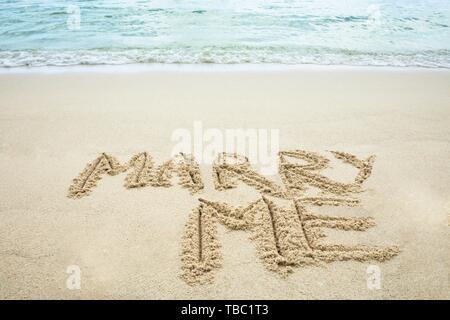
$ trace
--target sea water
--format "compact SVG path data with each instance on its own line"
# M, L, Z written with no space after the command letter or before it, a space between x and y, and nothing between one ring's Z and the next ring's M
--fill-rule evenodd
M95 0L74 1L30 0L0 0L0 67L67 65L127 64L133 63L196 64L216 63L225 64L258 63L389 66L408 66L450 68L450 0L308 0L304 1L284 0Z

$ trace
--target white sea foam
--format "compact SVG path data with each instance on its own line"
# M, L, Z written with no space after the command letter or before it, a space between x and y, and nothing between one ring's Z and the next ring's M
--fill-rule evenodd
M167 49L159 50L152 49L104 50L49 51L0 51L0 67L21 67L90 65L115 65L143 63L147 64L156 63L181 64L258 64L262 63L269 64L308 64L331 65L377 66L445 68L450 68L450 51L413 53L407 54L390 53L340 52L325 51L312 53L306 52L293 52L287 51L274 52L269 49L252 49L229 51L215 48L214 50L207 50L200 52Z

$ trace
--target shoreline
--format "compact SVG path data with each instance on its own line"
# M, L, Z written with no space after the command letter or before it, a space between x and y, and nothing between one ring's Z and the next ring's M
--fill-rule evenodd
M370 71L420 72L450 72L450 68L440 67L400 66L377 66L369 65L365 66L351 65L343 65L301 64L255 64L251 63L247 64L166 64L159 63L155 64L131 64L109 65L78 65L56 66L20 67L0 67L0 75L9 74L32 74L75 73L141 73L157 71L161 72L262 72L317 71L355 71L359 72Z

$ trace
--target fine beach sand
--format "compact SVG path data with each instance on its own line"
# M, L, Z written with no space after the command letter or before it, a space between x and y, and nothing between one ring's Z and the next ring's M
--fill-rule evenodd
M98 68L94 71L67 68L51 71L0 72L0 257L0 299L37 298L80 299L192 299L449 299L450 133L450 71L441 70L332 67L222 69L193 67L127 71ZM324 173L329 178L346 181L356 173L327 151L347 152L363 160L374 155L372 172L363 185L360 207L323 206L311 210L317 214L343 217L372 218L364 232L323 228L328 243L351 245L363 244L385 248L399 248L385 261L343 261L295 267L287 277L271 269L260 257L258 246L248 230L233 230L222 224L217 225L217 241L222 256L221 267L216 269L210 283L190 285L183 276L181 253L187 248L185 224L198 215L199 198L243 207L262 198L256 189L242 183L236 189L216 190L212 166L202 164L197 168L204 186L176 184L176 177L171 187L133 185L138 179L118 168L115 176L104 175L89 195L74 199L67 196L72 181L104 151L122 166L139 153L134 162L151 158L158 165L169 159L173 146L170 135L178 128L192 129L198 119L205 128L249 128L280 129L280 150L303 150L315 152L331 161ZM67 268L72 265L80 266L82 290L70 290L66 288ZM366 269L371 265L379 267L381 274L381 290L368 290ZM258 205L274 201L265 198Z

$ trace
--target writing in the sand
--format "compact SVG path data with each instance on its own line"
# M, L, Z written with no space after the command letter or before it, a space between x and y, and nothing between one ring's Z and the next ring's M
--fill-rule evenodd
M252 167L247 158L236 154L220 153L213 164L212 177L215 189L220 191L236 188L242 183L254 189L259 195L254 201L236 207L228 203L199 198L199 204L192 211L188 218L181 243L181 277L189 284L203 284L213 280L215 271L221 266L222 257L220 242L218 238L217 225L221 224L232 230L244 230L249 232L251 240L255 243L259 257L267 269L285 276L302 266L315 265L326 262L354 260L359 261L377 261L382 262L390 259L399 253L398 247L394 246L385 247L362 245L351 246L326 242L324 229L329 228L344 231L364 231L376 225L371 217L353 217L324 215L313 212L313 207L327 207L334 206L359 207L362 201L356 196L364 192L363 185L371 175L375 157L371 156L361 159L349 153L335 151L331 152L335 159L354 168L355 174L350 181L344 182L331 179L322 173L330 167L330 159L316 153L302 150L280 151L278 171L281 183L269 179L261 175ZM129 189L151 186L158 187L171 187L174 174L179 175L179 185L195 195L205 189L199 165L191 155L181 154L157 166L148 152L143 152L133 156L128 163L122 164L113 156L103 153L85 167L69 188L68 196L72 198L81 198L90 194L104 175L115 175L126 172L125 187Z

